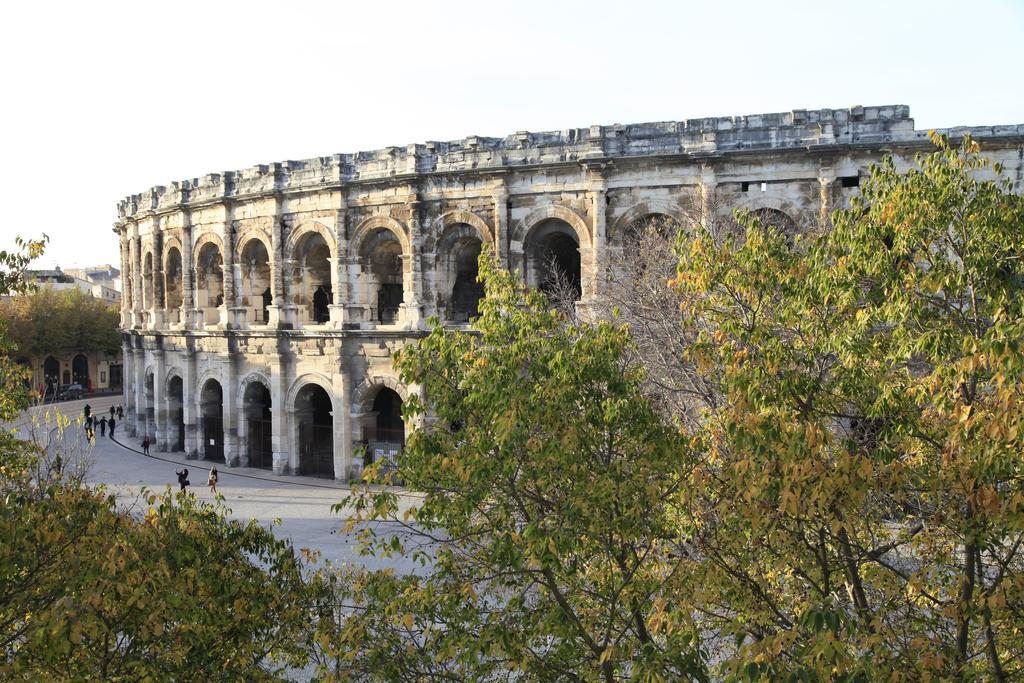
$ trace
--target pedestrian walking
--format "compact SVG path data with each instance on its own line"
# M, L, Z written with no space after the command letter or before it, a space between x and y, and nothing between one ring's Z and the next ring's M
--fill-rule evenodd
M109 432L109 438L114 439L115 421L112 417L108 422Z
M217 469L214 465L210 471L208 478L208 485L211 489L211 493L215 495L218 493L216 488L219 476Z
M106 436L107 421L107 417L102 417L99 424L100 426L100 436Z
M111 420L112 419L113 419L116 411L115 406L111 405L109 411Z
M84 418L85 418L87 422L91 424L91 420L92 410L90 404L86 403L83 409Z
M119 405L117 408L117 416L118 420L123 420L124 418L123 406Z
M176 471L177 479L180 486L180 490L183 492L187 489L185 488L191 484L188 478L189 473L187 468L180 471Z
M145 455L149 455L150 440L147 436L143 438L142 443L143 452Z

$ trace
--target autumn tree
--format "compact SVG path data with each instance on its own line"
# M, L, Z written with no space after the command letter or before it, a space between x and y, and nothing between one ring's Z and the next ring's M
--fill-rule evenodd
M1024 563L1020 551L1024 536L1024 395L1022 391L1024 320L1024 203L998 168L989 170L974 141L955 147L937 135L937 149L904 174L888 159L874 169L849 209L834 213L832 231L796 243L776 230L751 221L744 236L720 242L697 232L683 240L677 285L683 308L684 333L694 337L686 355L712 390L689 437L706 458L689 474L681 509L690 511L682 528L693 541L686 595L679 595L677 612L697 616L703 632L717 635L722 673L748 680L867 680L978 679L1006 680L1024 673Z
M682 558L674 505L686 467L686 445L642 396L643 372L623 361L630 335L621 325L569 325L540 292L527 292L487 254L479 261L486 292L473 335L436 326L419 345L405 349L396 360L404 382L423 387L431 408L414 396L406 403L407 420L426 416L425 426L410 435L398 472L407 487L423 494L413 511L400 515L397 497L390 490L358 489L346 504L361 518L403 526L401 534L379 533L366 539L373 552L399 552L427 563L423 573L359 572L342 584L352 611L333 631L345 675L401 679L436 676L462 680L501 678L612 680L638 675L662 680L704 676L700 643L686 620L669 624L664 614Z

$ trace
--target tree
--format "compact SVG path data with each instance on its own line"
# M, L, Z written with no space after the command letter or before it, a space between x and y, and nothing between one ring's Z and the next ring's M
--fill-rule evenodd
M9 333L21 356L34 359L52 355L63 356L84 351L115 353L120 351L119 314L114 307L77 289L56 291L47 287L41 287L36 292L6 299L0 306L4 318L9 321Z
M935 136L936 150L903 175L889 159L876 167L849 209L833 214L833 230L795 245L785 236L752 220L743 238L719 242L697 233L682 242L677 286L682 296L684 333L694 339L686 354L712 391L690 439L708 456L688 477L684 504L694 550L687 568L690 591L678 610L696 615L703 631L718 634L723 672L745 679L1008 679L1022 673L1024 597L1024 492L1022 372L1024 203L1005 178L978 179L986 164L969 138L958 148Z
M346 653L344 676L377 676L388 679L443 676L461 680L514 677L613 680L633 675L658 680L704 676L700 644L686 621L669 623L662 614L682 562L674 503L687 466L687 448L642 396L643 373L622 361L630 338L622 325L567 325L542 293L525 291L485 253L479 263L486 294L472 335L436 326L420 344L402 351L395 361L405 382L422 387L431 402L425 426L410 435L398 472L406 486L424 494L403 525L393 491L358 489L347 502L364 518L402 524L405 536L368 534L367 543L377 552L404 552L428 565L423 574L398 576L390 572L360 572L340 585L353 612L343 621L324 619L325 628L336 628L338 652ZM405 406L407 419L427 416L425 403L412 396Z
M199 503L190 495L146 494L141 514L118 506L113 495L84 485L79 455L66 450L80 432L58 415L53 440L22 440L6 430L0 432L0 678L7 680L190 680L282 678L288 666L303 666L308 659L305 648L310 602L303 566L290 544L257 523L228 520L223 506ZM9 356L0 352L0 420L13 421L28 404L20 376L8 370ZM21 272L42 244L30 242L19 254L0 253L0 286L5 294L28 289ZM0 351L9 348L0 329ZM42 430L49 436L53 422Z

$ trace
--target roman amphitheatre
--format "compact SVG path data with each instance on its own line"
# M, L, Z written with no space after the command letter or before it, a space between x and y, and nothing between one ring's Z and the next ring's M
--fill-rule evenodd
M655 218L682 225L720 211L748 210L792 232L824 228L830 211L850 201L871 164L890 154L902 168L931 145L926 131L916 129L906 105L809 110L626 125L611 125L425 143L261 165L173 182L123 199L116 223L124 282L122 317L127 427L136 436L148 435L158 451L184 452L189 458L347 480L370 459L393 459L401 450L408 428L401 418L401 403L420 388L401 384L391 365L392 352L422 336L433 315L443 324L468 329L483 291L476 281L477 257L485 246L533 287L546 287L555 268L569 277L581 315L594 315L615 278L608 275L612 256L628 251L631 226ZM992 160L1002 164L1022 191L1024 126L987 126L942 130L954 139L970 132Z

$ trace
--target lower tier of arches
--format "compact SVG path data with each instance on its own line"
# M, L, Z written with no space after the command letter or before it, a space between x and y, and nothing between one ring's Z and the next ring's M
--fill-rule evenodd
M147 348L145 343L125 348L126 380L124 389L127 433L140 440L148 436L154 451L185 453L187 457L234 467L262 468L280 474L292 474L346 480L358 478L365 465L382 460L384 469L394 469L411 427L401 412L411 390L399 382L390 367L390 352L379 353L384 342L375 339L348 343L338 342L333 362L323 355L312 357L272 355L254 359L251 355L202 353Z

